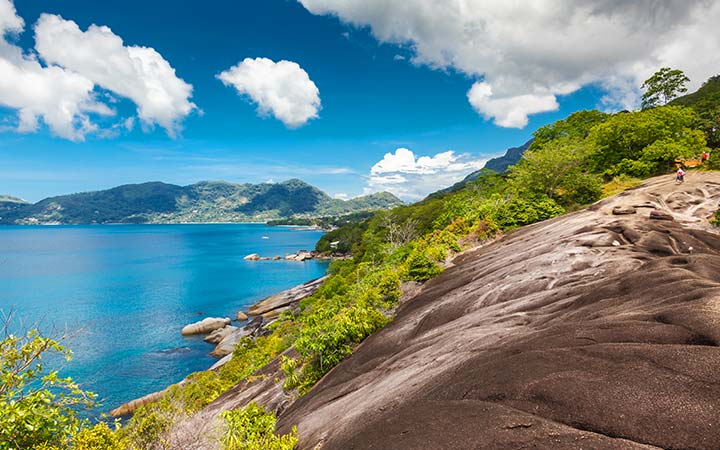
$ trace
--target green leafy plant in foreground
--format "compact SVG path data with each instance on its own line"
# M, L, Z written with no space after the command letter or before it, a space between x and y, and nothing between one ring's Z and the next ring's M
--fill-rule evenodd
M61 378L57 371L47 371L43 363L43 358L53 354L71 360L71 352L61 344L62 339L57 340L44 336L34 328L23 335L6 334L0 342L0 448L7 450L25 450L40 446L62 445L85 424L78 416L78 408L93 407L95 395L82 389L69 378Z

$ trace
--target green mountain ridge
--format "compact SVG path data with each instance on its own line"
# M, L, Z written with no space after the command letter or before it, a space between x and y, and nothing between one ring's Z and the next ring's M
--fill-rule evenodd
M13 202L13 207L5 206L0 199L0 224L90 224L113 223L188 223L211 222L260 222L289 217L313 217L341 215L387 208L403 204L398 198L389 193L378 193L345 201L332 198L319 189L298 179L292 179L281 183L239 184L222 181L204 181L186 186L181 186L160 182L150 182L124 185L101 191L84 192L47 198L33 204Z

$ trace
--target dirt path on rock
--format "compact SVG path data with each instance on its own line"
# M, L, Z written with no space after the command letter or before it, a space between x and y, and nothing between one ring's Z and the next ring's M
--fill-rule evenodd
M281 432L298 424L302 449L342 450L361 449L403 450L418 449L612 449L619 448L720 449L720 238L706 221L720 202L720 173L690 173L680 186L669 176L652 179L639 187L600 202L583 211L521 229L492 244L458 257L453 267L427 284L417 297L400 308L395 322L366 340L350 358L334 369L309 393L280 415ZM635 214L613 215L616 208Z

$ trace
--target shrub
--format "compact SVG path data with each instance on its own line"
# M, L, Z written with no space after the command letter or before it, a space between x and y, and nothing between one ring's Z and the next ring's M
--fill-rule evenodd
M41 359L49 354L62 355L69 361L72 353L58 341L44 336L37 330L32 330L21 336L9 334L0 341L0 448L8 450L23 450L41 446L61 445L78 430L82 423L79 418L77 408L94 406L94 394L84 391L69 378L61 378L56 371L46 371Z
M407 277L410 280L418 281L422 282L433 278L443 272L444 268L429 256L425 249L416 249L409 256L405 264L406 265Z
M296 428L293 427L291 434L276 436L276 419L274 415L267 412L255 403L251 403L245 409L239 410L224 411L221 415L224 420L226 428L221 440L223 450L293 450L298 441Z

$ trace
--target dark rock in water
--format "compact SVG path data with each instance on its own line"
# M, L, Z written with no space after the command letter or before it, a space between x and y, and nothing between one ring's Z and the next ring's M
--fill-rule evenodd
M650 219L657 220L664 220L673 221L674 219L673 215L659 210L652 210L650 213Z
M622 207L617 207L613 208L612 213L614 215L623 215L636 214L636 210L634 207L630 206L626 206Z
M181 354L190 352L194 351L191 348L187 347L179 347L181 348L177 348L165 349L157 351L156 353L169 355L167 354Z

